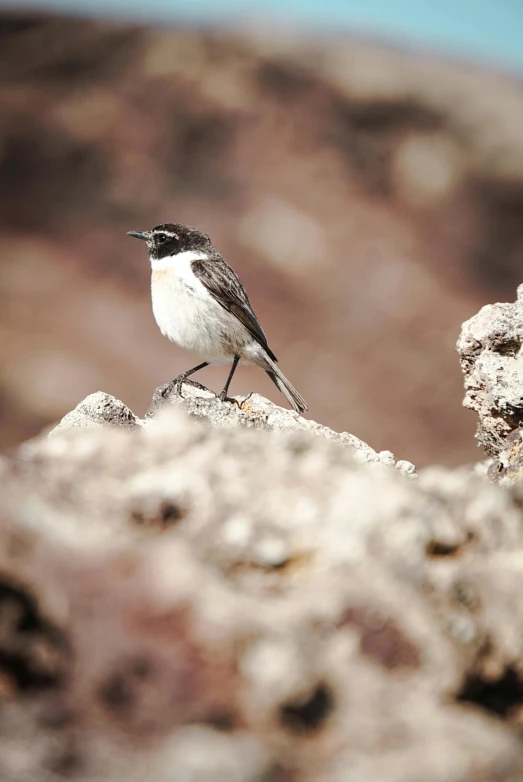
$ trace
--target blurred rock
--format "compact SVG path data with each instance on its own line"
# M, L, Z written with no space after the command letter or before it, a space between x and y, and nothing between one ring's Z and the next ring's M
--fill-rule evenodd
M392 181L399 198L403 199L412 207L418 209L435 208L452 196L463 175L461 170L460 153L443 134L429 134L409 137L400 144L392 164Z
M252 248L271 264L275 264L279 270L294 272L298 277L302 274L307 275L317 267L326 251L326 245L321 226L311 215L301 212L291 204L280 199L267 199L245 216L240 228L240 236L245 245ZM296 246L299 237L299 252Z
M123 403L102 392L90 395L47 436L36 438L1 459L0 526L0 777L10 782L85 782L154 779L163 782L218 782L233 778L242 782L343 782L365 778L369 782L512 782L523 773L522 727L523 689L523 611L519 597L523 557L523 518L519 499L472 469L428 468L413 482L414 467L385 450L379 454L350 434L338 434L254 394L223 402L198 383L160 386L145 420L137 419Z

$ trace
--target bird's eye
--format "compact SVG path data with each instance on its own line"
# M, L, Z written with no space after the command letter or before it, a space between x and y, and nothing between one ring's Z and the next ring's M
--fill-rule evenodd
M166 242L168 239L168 235L165 233L158 233L156 236L157 242L158 244L162 244Z

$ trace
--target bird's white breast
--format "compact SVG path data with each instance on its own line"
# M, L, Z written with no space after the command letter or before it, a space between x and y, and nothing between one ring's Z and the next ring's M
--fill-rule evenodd
M207 258L206 253L187 251L159 260L151 260L152 271L151 288L153 314L162 334L186 350L190 350L211 361L230 361L235 346L243 345L250 337L240 322L217 302L192 271L191 262ZM231 344L224 341L225 333Z

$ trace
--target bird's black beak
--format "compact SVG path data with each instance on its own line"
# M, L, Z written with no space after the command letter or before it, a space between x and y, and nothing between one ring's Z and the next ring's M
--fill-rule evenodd
M150 234L147 232L133 231L131 231L126 234L132 237L146 241L148 241Z

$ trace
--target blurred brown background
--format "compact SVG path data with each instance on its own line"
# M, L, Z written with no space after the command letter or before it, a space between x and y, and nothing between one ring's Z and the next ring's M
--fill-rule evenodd
M432 461L453 464L478 458L472 415L461 409L462 381L454 346L462 322L488 302L513 299L523 273L523 86L502 73L351 40L216 33L186 29L158 30L132 26L4 11L0 19L0 425L0 445L6 447L32 435L96 389L112 393L143 415L155 387L197 362L160 336L151 314L146 249L126 236L126 230L147 228L164 221L186 222L204 229L240 274L284 371L308 400L313 418L422 465ZM280 403L281 399L261 371L243 367L234 378L232 394L257 390ZM227 372L223 367L206 370L197 378L219 391Z

